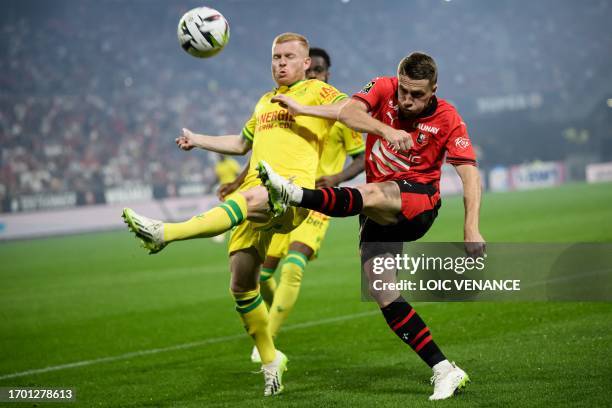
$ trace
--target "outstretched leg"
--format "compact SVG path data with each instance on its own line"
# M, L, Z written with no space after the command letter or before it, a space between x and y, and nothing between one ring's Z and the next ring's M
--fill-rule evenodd
M397 222L397 216L401 209L401 192L396 182L369 183L356 188L344 187L316 189L308 189L299 187L276 173L268 164L262 161L259 166L259 175L268 191L272 206L279 207L290 205L311 209L324 214L335 217L345 217L363 214L382 225L393 224Z
M123 217L128 227L141 241L144 247L152 254L159 252L169 243L176 241L198 238L205 238L215 236L229 230L246 219L257 222L265 222L270 218L268 196L266 189L261 186L257 186L246 191L233 194L222 203L206 212L195 216L185 222L175 223L166 223L143 216L128 207L123 212Z

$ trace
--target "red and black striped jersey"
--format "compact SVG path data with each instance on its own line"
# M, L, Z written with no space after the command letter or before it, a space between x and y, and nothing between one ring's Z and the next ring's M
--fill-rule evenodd
M365 103L373 117L396 129L403 129L411 135L414 145L410 150L394 152L388 143L380 135L368 134L366 142L366 172L367 182L378 182L403 179L419 183L432 184L438 186L441 174L441 167L444 161L454 165L467 164L476 165L476 157L465 124L453 105L434 96L431 104L420 116L406 121L400 117L397 97L398 77L377 77L352 97Z

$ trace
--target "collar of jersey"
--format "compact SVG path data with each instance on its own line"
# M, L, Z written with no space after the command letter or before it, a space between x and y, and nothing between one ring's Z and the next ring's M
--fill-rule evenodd
M303 80L299 80L288 86L283 86L285 85L276 88L275 91L275 92L279 92L280 90L284 88L291 89L296 85L306 81L306 79L301 79Z

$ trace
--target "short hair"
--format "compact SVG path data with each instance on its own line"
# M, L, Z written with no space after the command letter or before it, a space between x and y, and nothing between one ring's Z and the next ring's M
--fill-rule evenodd
M406 76L416 80L428 79L432 86L437 83L437 67L433 58L425 53L419 52L414 52L400 60L398 67L398 76Z
M320 57L324 59L328 68L331 67L331 60L328 54L325 50L321 48L313 47L314 48L310 48L309 55L311 57Z
M308 40L302 35L295 33L290 32L286 32L275 37L272 45L273 47L277 44L293 41L297 41L303 45L308 53L310 48Z

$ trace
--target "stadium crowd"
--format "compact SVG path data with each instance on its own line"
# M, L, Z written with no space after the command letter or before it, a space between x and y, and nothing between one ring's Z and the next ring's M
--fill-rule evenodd
M606 31L612 5L604 0L583 3L546 1L526 3L519 8L512 2L473 2L389 1L384 8L366 1L321 2L319 8L297 3L291 7L301 18L291 22L264 5L244 12L245 2L225 2L217 6L230 21L232 32L231 46L218 57L205 62L186 56L177 44L174 25L184 11L199 4L177 5L162 1L104 2L61 0L49 5L29 0L9 6L0 19L1 44L0 51L0 198L40 193L75 191L100 191L119 186L191 183L214 184L210 156L180 153L173 141L182 126L217 135L239 131L249 115L256 96L273 84L264 69L268 56L261 48L281 31L305 32L315 44L333 51L332 83L350 93L396 63L408 50L425 49L438 60L441 72L440 94L451 100L474 100L479 97L534 92L556 95L570 105L588 88L610 93L612 36L599 35ZM495 162L498 144L488 144L487 158ZM466 108L464 116L472 123L478 123L478 114ZM316 22L317 31L312 33L312 22Z

